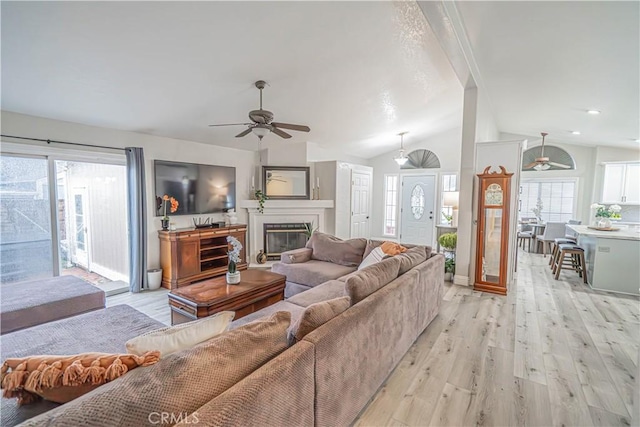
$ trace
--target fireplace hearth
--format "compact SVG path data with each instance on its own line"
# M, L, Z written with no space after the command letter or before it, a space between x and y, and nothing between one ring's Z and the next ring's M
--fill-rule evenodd
M306 245L308 238L306 234L308 223L266 223L263 225L264 231L264 252L267 256L267 260L279 260L281 253L291 250L302 248Z

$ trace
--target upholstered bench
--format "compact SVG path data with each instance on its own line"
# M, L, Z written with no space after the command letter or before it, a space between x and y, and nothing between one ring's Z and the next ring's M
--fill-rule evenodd
M0 290L2 297L0 303L0 334L7 333L76 315L103 308L105 307L105 293L98 288L74 276L60 276L51 278L21 283L5 283L1 285Z
M1 359L47 354L56 355L71 355L85 352L126 353L125 343L130 339L150 331L167 326L127 305L117 305L111 307L9 333L0 337L0 351ZM49 410L59 405L55 403L43 400L35 403L18 407L15 399L2 398L0 410L0 426L12 426Z

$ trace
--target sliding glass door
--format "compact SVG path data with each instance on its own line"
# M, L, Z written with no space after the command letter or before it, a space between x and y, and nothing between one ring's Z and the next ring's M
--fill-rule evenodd
M52 238L50 192L47 158L10 156L2 155L0 162L0 283L8 283L50 277L54 274L54 262Z
M74 275L110 291L128 289L128 243L126 199L126 174L124 164L112 164L47 157L29 157L2 153L0 162L0 283L13 283L61 275Z

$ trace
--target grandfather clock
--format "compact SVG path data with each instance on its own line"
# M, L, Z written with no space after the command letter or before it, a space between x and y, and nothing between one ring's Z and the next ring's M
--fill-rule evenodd
M474 290L507 295L507 277L510 205L510 183L513 173L508 173L503 166L499 166L500 172L490 172L491 166L487 166L482 173L477 175L479 179L478 219L477 226L476 261Z

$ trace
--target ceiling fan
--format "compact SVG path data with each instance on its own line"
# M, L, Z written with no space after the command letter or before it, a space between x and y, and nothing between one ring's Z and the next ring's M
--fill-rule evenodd
M309 126L291 124L278 122L273 122L274 114L270 111L263 109L262 102L262 92L266 85L266 81L260 80L255 82L255 86L260 90L260 109L249 111L249 117L252 122L229 124L219 124L209 125L210 127L225 126L248 126L248 128L235 137L243 137L252 132L261 140L266 135L271 132L283 138L288 139L293 137L281 129L285 129L304 132L310 132Z
M550 158L544 156L544 147L545 137L549 134L545 132L541 132L542 138L541 153L539 157L535 158L534 162L524 166L524 169L534 169L538 171L542 171L550 169L552 166L555 167L565 169L570 169L571 166L550 161Z

